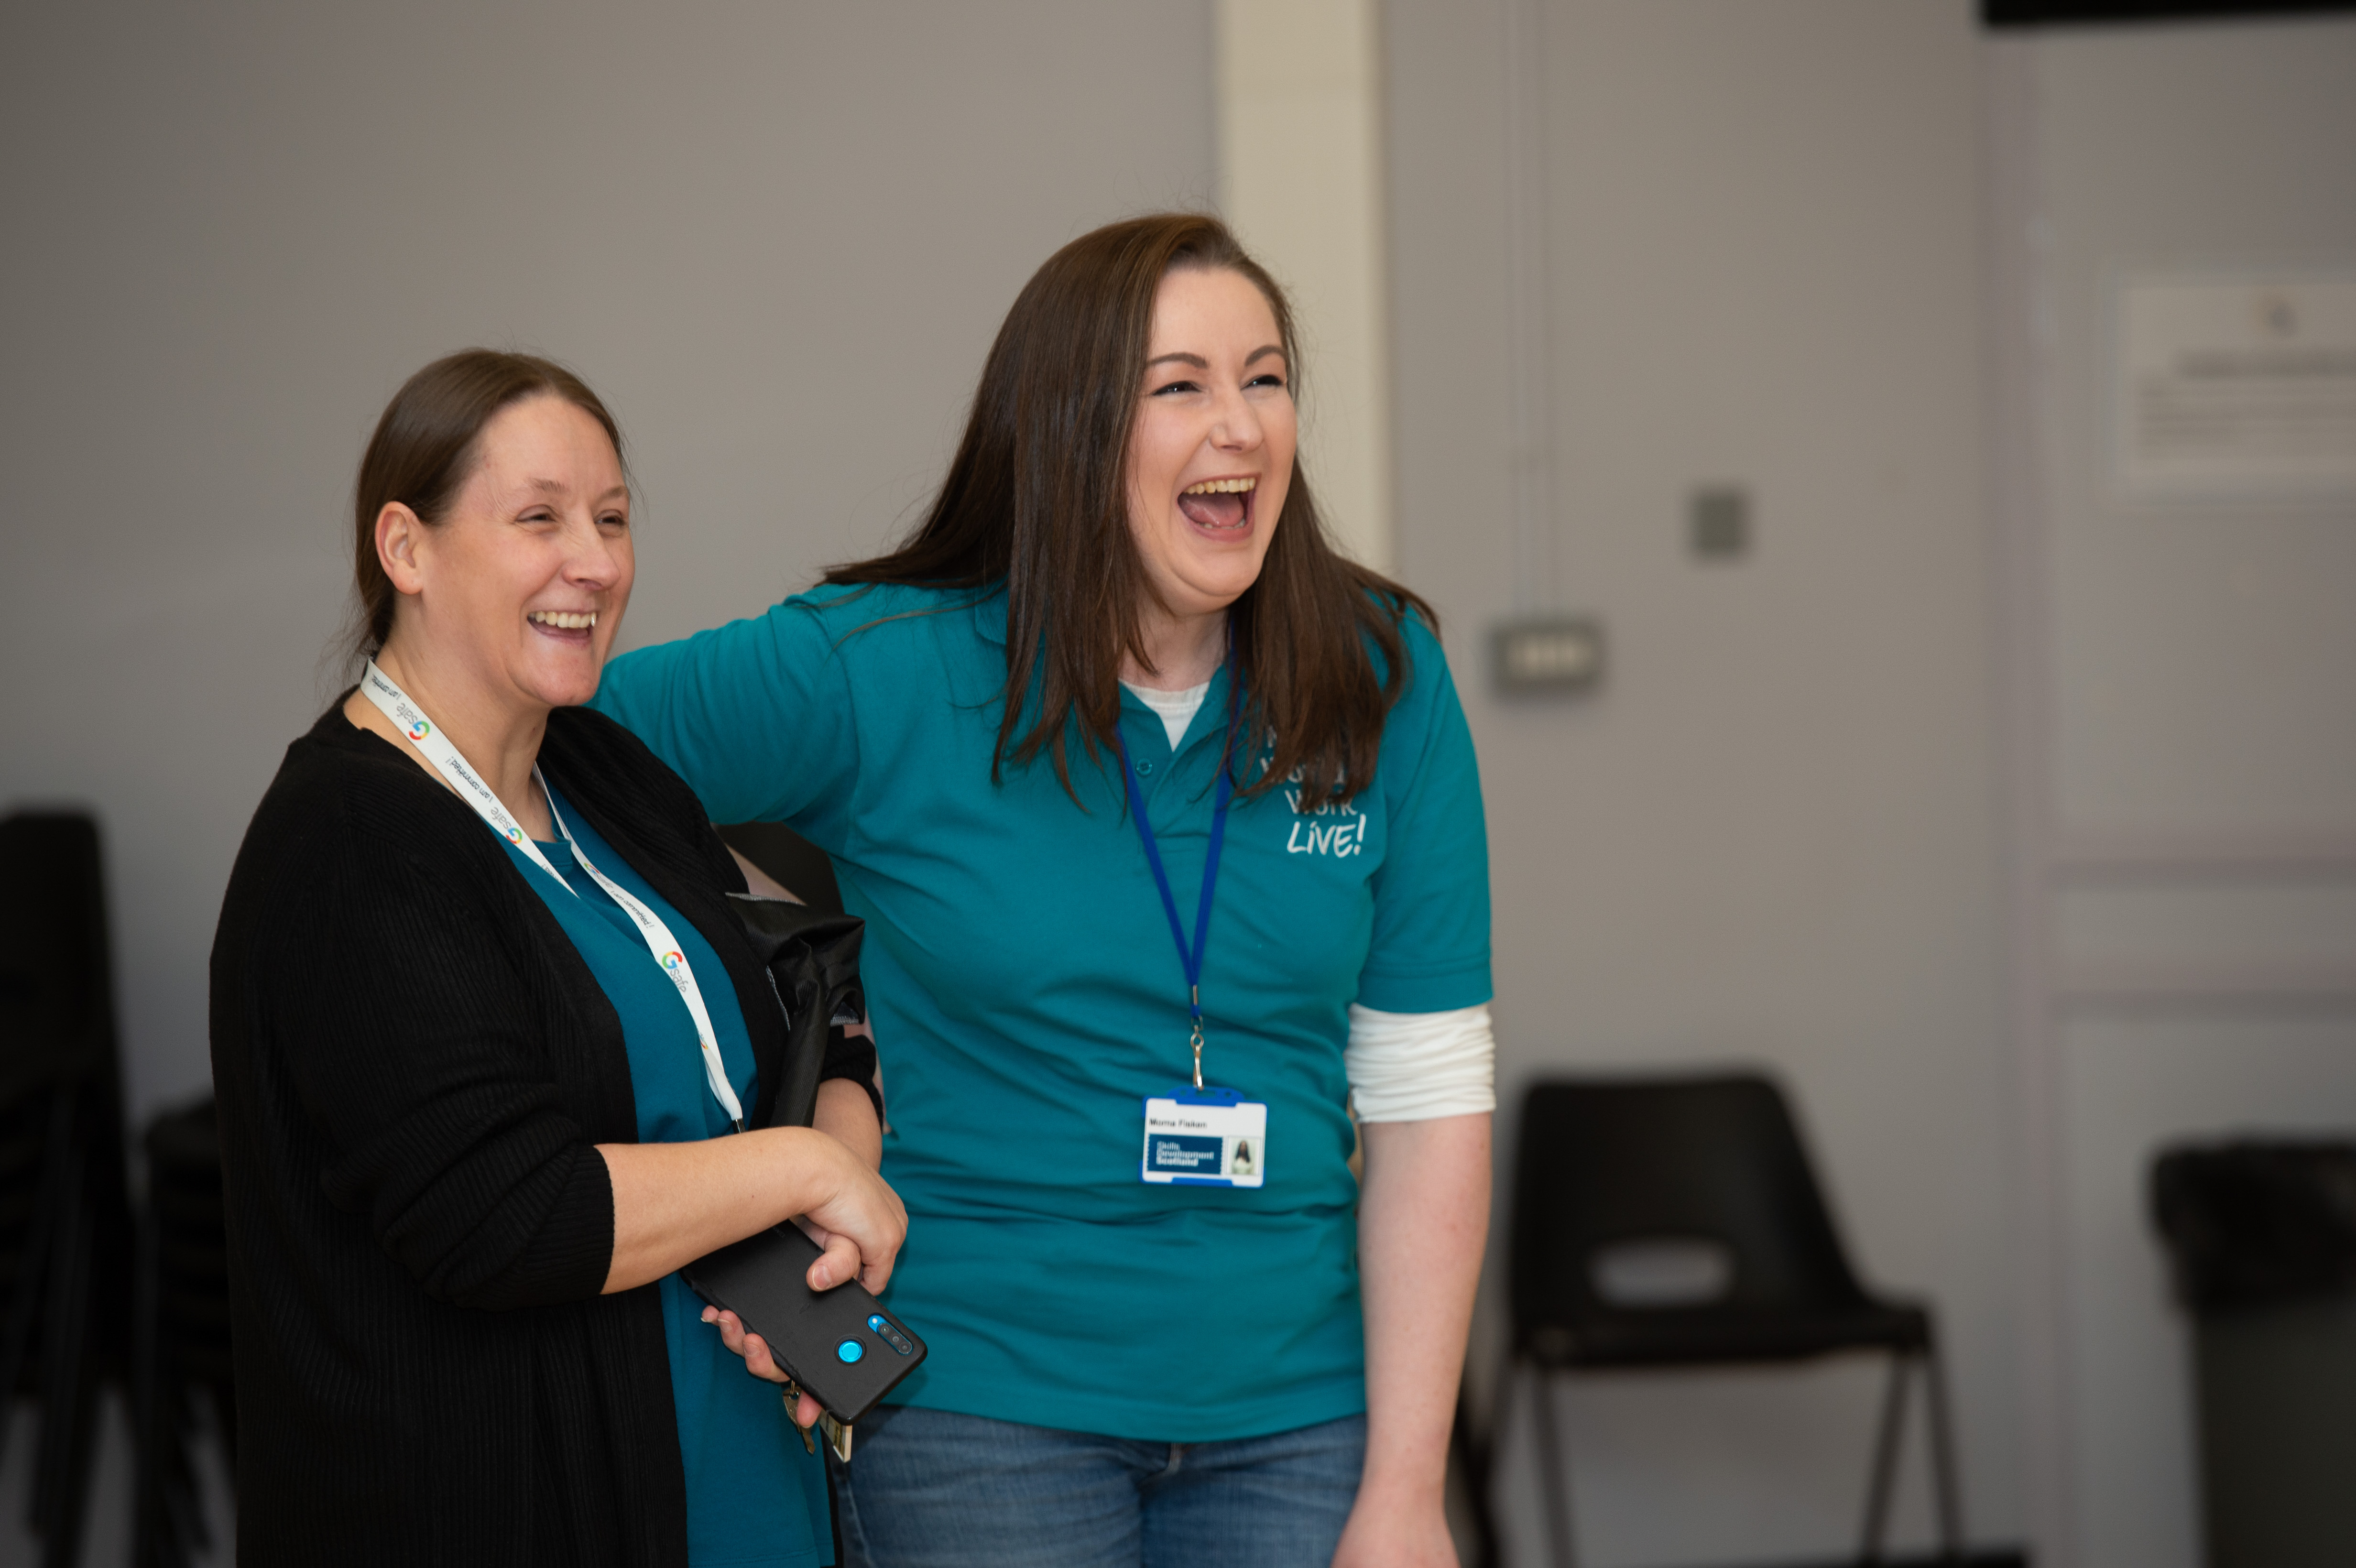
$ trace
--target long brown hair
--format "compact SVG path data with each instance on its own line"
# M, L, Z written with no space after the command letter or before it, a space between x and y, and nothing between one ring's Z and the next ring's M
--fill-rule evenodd
M390 635L399 598L376 550L375 524L385 505L403 503L427 526L439 526L476 468L481 431L504 409L537 395L555 396L586 412L604 428L620 461L624 447L618 425L596 394L576 374L547 358L519 353L471 347L434 361L410 377L385 407L360 463L354 487L354 609L342 642L349 662L376 656Z
M894 583L986 590L1002 581L1008 599L1007 679L992 772L1049 753L1065 789L1073 791L1066 738L1075 714L1090 761L1114 745L1120 706L1118 675L1125 655L1145 664L1139 609L1149 582L1128 522L1126 467L1160 283L1175 268L1232 269L1256 284L1269 304L1295 387L1301 373L1292 318L1282 290L1215 217L1166 212L1109 224L1065 245L1036 272L1017 298L990 350L959 446L928 513L895 551L828 571L829 584ZM1400 585L1344 558L1330 544L1297 457L1260 575L1228 612L1245 704L1241 736L1274 735L1273 757L1244 790L1256 794L1298 775L1301 809L1352 797L1373 778L1385 719L1410 674L1400 624L1410 612L1438 624L1428 603Z

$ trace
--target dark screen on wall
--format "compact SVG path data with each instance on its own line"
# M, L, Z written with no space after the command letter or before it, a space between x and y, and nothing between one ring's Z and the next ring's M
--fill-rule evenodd
M2356 13L2355 0L1981 0L1983 23L1992 27L2250 18L2285 15L2337 12Z

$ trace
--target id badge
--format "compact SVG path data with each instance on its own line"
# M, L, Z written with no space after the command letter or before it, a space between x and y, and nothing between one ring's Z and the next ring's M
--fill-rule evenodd
M1163 1095L1144 1100L1144 1139L1140 1178L1146 1183L1258 1188L1262 1185L1266 1161L1266 1104L1243 1100L1238 1090L1181 1086Z

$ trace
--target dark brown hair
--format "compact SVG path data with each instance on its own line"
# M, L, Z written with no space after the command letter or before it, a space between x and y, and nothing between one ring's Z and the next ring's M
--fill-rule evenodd
M592 416L606 432L619 460L624 448L617 424L595 393L576 374L548 359L525 354L471 347L436 360L411 376L386 406L359 464L354 492L356 603L345 644L353 658L373 657L390 635L399 596L379 558L375 539L376 520L386 505L404 504L429 526L441 524L477 464L481 432L500 411L538 395L559 397Z
M918 526L894 552L830 570L830 584L901 583L984 590L1002 581L1008 598L1007 678L992 777L1007 759L1024 765L1047 751L1067 792L1072 790L1066 735L1076 714L1089 759L1113 746L1120 705L1118 675L1124 655L1146 664L1138 612L1149 582L1128 522L1126 470L1160 282L1176 268L1229 269L1248 278L1268 298L1295 387L1301 369L1292 319L1282 290L1215 217L1168 212L1112 223L1066 244L1041 267L1019 294L988 355L964 434L937 496ZM1437 626L1429 604L1397 583L1341 556L1328 540L1297 457L1260 575L1229 610L1246 705L1239 736L1275 735L1273 758L1258 776L1238 782L1254 794L1298 774L1303 809L1352 796L1373 777L1385 719L1410 672L1399 625L1411 610Z

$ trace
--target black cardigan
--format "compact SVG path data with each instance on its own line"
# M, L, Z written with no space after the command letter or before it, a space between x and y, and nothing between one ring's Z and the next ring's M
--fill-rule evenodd
M210 1036L226 1185L239 1429L239 1558L248 1563L686 1564L685 1488L657 1287L601 1296L615 1241L612 1185L595 1143L637 1140L632 1089L619 1019L561 926L472 810L392 744L348 722L337 704L290 749L246 833L225 898L211 958ZM626 731L592 710L552 712L540 761L579 813L712 944L735 988L760 1075L748 1125L767 1122L786 1030L778 1006L723 895L745 884L691 790Z

